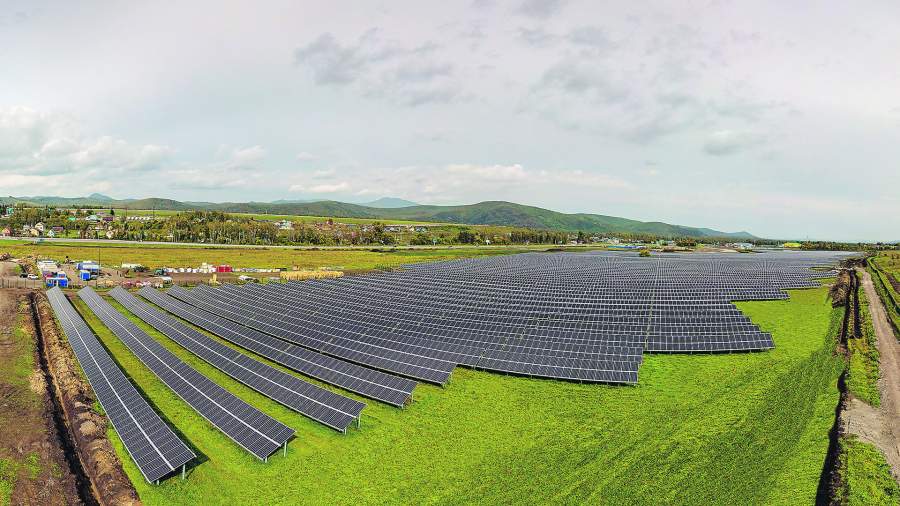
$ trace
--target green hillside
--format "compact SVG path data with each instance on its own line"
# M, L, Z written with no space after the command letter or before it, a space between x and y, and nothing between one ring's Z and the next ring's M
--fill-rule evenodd
M129 209L184 210L215 210L234 213L267 214L308 216L327 216L341 218L368 218L377 219L524 227L601 234L629 233L654 235L664 237L715 237L739 239L751 239L756 237L746 232L728 233L710 229L677 225L660 222L644 222L618 217L584 213L568 214L536 207L501 201L491 201L468 205L452 206L419 205L391 208L379 208L334 201L265 203L261 202L232 203L186 202L157 198L114 200L107 197L99 198L81 198L39 197L6 198L0 199L5 203L22 202L33 205L86 206L109 207Z

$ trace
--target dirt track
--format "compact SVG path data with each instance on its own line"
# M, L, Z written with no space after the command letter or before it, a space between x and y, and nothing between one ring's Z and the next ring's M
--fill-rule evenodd
M877 338L878 348L881 355L880 363L881 375L879 382L882 404L880 409L873 408L858 400L854 399L848 407L848 431L877 446L884 454L892 469L895 479L900 479L900 345L894 335L869 274L865 270L857 269L867 298L870 302L869 306Z

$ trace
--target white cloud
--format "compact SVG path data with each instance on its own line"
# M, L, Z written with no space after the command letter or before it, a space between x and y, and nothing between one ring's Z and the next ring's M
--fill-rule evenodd
M85 171L95 169L104 169L108 171L139 171L157 169L174 153L170 147L151 144L140 145L110 136L91 138L83 135L73 120L63 116L38 111L25 107L13 107L0 110L0 171L34 174L52 174Z
M455 71L454 65L439 58L440 47L429 40L409 48L393 40L385 40L377 29L366 31L355 43L342 43L331 33L323 33L307 44L295 50L294 59L296 64L309 70L316 84L322 86L355 86L362 96L383 99L400 105L415 106L431 103L448 103L463 97L461 85L454 77Z
M507 182L521 181L529 177L522 166L517 164L511 165L490 165L486 166L469 164L454 164L446 167L446 171L456 176L468 178L475 178L492 182L496 181Z
M333 169L318 169L318 170L313 171L311 178L316 179L327 179L333 177L337 172Z
M314 155L308 152L303 151L297 154L295 158L297 161L304 162L312 161L317 159L318 158Z
M703 148L706 153L715 156L724 156L736 154L763 143L764 139L761 135L747 131L719 130L711 133L707 138Z
M190 164L182 163L164 171L165 180L173 187L179 189L210 191L226 189L251 187L273 174L261 164L267 158L267 150L258 145L246 147L232 147L225 145L220 145L217 154L217 160L211 163L199 164Z
M333 193L347 192L351 187L349 183L345 181L340 181L342 182L319 184L310 186L306 186L301 184L294 184L289 187L289 191L294 192L310 193L314 194Z

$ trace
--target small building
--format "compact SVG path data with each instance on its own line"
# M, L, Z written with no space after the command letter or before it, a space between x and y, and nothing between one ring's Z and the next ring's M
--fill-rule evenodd
M9 236L11 235L11 231L10 227L5 227L1 230L0 231L0 235L5 236Z
M52 276L45 278L46 287L50 288L56 286L63 288L68 288L68 279L64 273L60 272Z
M276 221L275 224L279 230L293 230L293 222L289 221L290 220L282 219L284 220Z
M43 223L41 222L36 223L33 228L39 231L39 232L43 232L45 231L45 227Z
M80 271L88 271L90 279L96 278L100 274L101 268L99 264L93 261L88 260L76 263L76 269Z

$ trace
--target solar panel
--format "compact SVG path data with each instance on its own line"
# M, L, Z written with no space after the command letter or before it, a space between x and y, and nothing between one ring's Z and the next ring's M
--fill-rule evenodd
M95 314L138 358L146 366L175 393L211 423L242 447L257 457L263 460L283 446L294 434L293 430L238 398L182 361L99 296L88 286L77 293Z
M298 282L233 285L171 290L172 295L194 306L241 325L319 353L422 380L443 384L455 365L508 373L577 381L635 383L644 353L740 352L773 349L772 336L762 330L735 306L734 301L787 299L787 290L820 286L816 279L835 275L834 266L847 254L828 252L778 252L747 255L714 253L670 254L642 258L635 253L588 252L572 253L534 253L409 265L398 271Z
M219 342L139 300L123 289L117 288L110 292L112 297L141 319L192 353L239 381L268 397L308 417L343 433L351 423L357 420L365 404L311 384L285 372L263 363Z
M82 369L96 395L99 402L130 456L146 480L152 483L177 470L197 456L162 420L125 376L88 326L57 286L47 291L47 296Z
M449 378L455 364L442 359L421 356L396 346L386 347L379 342L357 340L337 329L326 329L324 325L308 326L285 322L275 314L261 307L254 307L238 304L234 301L227 301L198 292L192 292L193 300L202 304L203 308L218 315L262 332L270 334L293 344L354 363L420 380L443 385Z
M171 313L232 343L291 369L322 381L395 406L402 406L409 401L417 382L356 365L297 346L221 317L145 286L138 293L144 298ZM178 286L169 290L171 294L186 292Z

